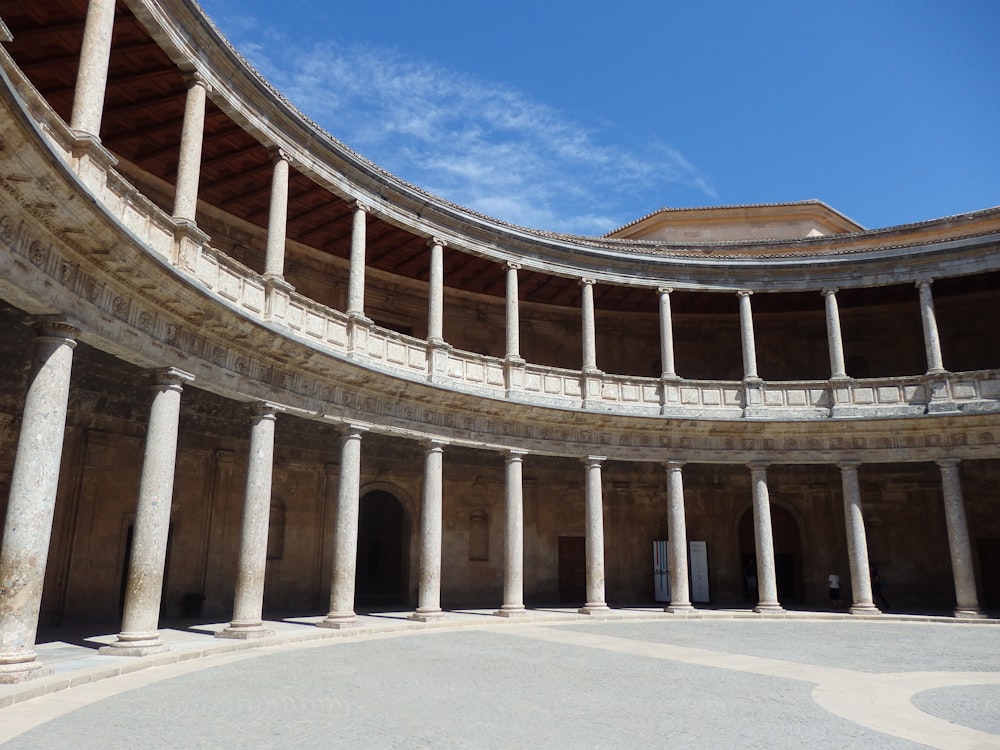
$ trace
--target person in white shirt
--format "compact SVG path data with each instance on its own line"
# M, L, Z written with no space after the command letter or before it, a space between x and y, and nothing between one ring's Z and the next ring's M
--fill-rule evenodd
M828 577L829 597L830 601L840 608L841 605L841 589L840 578L836 572L832 572Z

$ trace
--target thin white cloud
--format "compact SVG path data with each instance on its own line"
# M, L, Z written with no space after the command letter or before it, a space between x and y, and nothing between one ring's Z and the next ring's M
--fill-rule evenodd
M679 152L658 142L629 149L611 142L606 134L573 121L557 110L534 101L513 88L472 77L384 48L345 46L329 41L306 46L292 44L278 33L247 23L227 28L246 57L297 106L343 142L397 176L456 203L515 224L558 232L599 235L667 203L678 188L715 198L710 182Z

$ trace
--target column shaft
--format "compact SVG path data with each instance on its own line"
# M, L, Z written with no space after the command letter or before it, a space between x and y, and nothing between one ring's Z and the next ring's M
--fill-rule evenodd
M247 476L233 617L229 627L215 634L220 637L247 639L271 636L274 632L263 627L262 614L271 500L276 412L275 405L265 403L258 406L252 424L248 459Z
M347 313L351 315L364 316L364 310L366 249L366 235L367 207L358 201L355 205L353 219L351 246Z
M40 323L34 347L12 475L0 557L0 683L12 683L47 674L52 670L38 661L34 650L61 463L73 354L79 331L67 322L49 319Z
M443 469L443 442L433 441L428 444L425 456L425 467L422 510L421 515L421 537L418 606L411 618L423 621L438 619L443 616L440 604L441 567L442 549Z
M337 628L354 625L358 622L354 609L360 497L361 444L363 428L349 425L343 440L334 537L333 567L331 589L330 610L325 619L317 625L322 627Z
M284 270L287 218L288 192L290 167L288 157L280 150L274 158L266 244L265 269L264 275L269 278L282 279Z
M603 519L602 463L606 457L598 456L590 456L585 459L586 470L585 485L585 516L586 532L585 543L586 565L586 590L587 600L580 612L585 615L609 610L605 600L605 568L604 561L605 553Z
M758 591L759 600L754 609L755 612L779 612L783 610L778 601L775 568L769 496L766 475L767 466L763 464L751 464L753 492L753 518L754 522L757 565Z
M825 309L828 344L832 378L846 378L846 371L841 326L838 303L836 295L837 289L824 289L823 293L825 300Z
M496 614L509 617L525 614L525 608L523 602L523 550L524 545L523 494L522 466L524 453L519 451L511 451L507 453L505 471L504 584L503 605Z
M158 631L158 625L169 531L177 448L182 384L193 380L193 376L173 368L156 371L142 468L125 597L122 630L114 643L101 649L101 654L141 656L167 650Z
M662 378L676 378L674 351L674 345L670 296L673 289L667 288L658 289L660 305L659 310Z
M750 298L751 292L742 290L739 294L739 301L744 378L748 380L755 380L759 378L757 370L757 363L754 334L752 311Z
M520 265L508 262L506 276L506 357L513 360L520 359L519 344L519 306L518 273Z
M683 462L667 462L668 528L668 551L670 566L670 590L671 600L665 610L671 612L689 611L693 608L690 601L688 574L687 539L682 472Z
M583 372L593 372L597 370L596 349L596 329L593 287L595 282L590 279L582 279L581 284L582 326Z
M979 604L972 559L972 550L969 536L957 459L945 459L938 461L941 472L945 514L956 596L955 617L968 618L983 618L984 614Z
M73 130L99 139L102 119L115 15L115 0L89 0L76 83L70 126Z
M879 612L872 599L872 591L867 542L861 499L857 462L844 462L839 465L841 469L844 507L853 603L850 609L851 614L875 614Z
M183 122L177 173L173 218L196 223L196 218L207 93L207 84L198 74L189 79Z
M931 280L921 280L917 285L919 292L921 316L927 363L929 373L942 373L946 371L944 367L931 287Z
M430 249L429 298L428 323L428 342L434 344L444 344L443 331L443 282L444 278L443 265L443 247L446 243L434 237L429 243Z

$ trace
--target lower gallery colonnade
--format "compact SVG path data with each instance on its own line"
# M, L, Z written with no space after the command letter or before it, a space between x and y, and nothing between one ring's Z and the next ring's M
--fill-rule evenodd
M0 620L4 648L0 655L0 679L11 681L45 671L34 651L54 509L52 480L58 476L78 328L68 318L49 316L29 320L36 333L11 485L0 570L10 592L2 601ZM101 653L139 656L166 649L158 632L170 521L182 394L193 376L174 367L146 373L152 386L120 633ZM232 621L218 637L253 638L270 634L262 620L276 422L282 408L262 401L246 411L250 435ZM340 628L356 626L355 593L363 449L368 426L348 424L340 428L341 458L337 485L329 609L319 627ZM421 442L425 458L420 516L417 606L411 617L423 621L441 618L443 467L449 441L436 439ZM528 450L504 451L502 600L495 614L505 617L524 615L524 519L522 469ZM955 617L981 617L957 458L937 459L956 601ZM578 610L585 615L607 611L605 561L603 455L581 456L586 550L586 600ZM860 461L845 458L836 462L841 479L852 613L876 614L859 479ZM753 460L745 466L751 476L756 612L783 612L776 580L767 461ZM691 611L683 475L686 462L663 459L671 585L668 612Z
M876 615L887 606L886 578L895 609L977 618L1000 604L1000 332L1000 208L869 231L819 201L657 211L603 237L587 238L513 227L436 198L370 164L307 119L255 72L190 0L0 0L0 501L6 508L0 563L0 683L44 675L35 647L41 627L114 622L121 629L101 653L139 657L166 649L159 628L163 618L225 618L221 638L248 639L269 635L265 616L325 612L320 628L353 628L361 610L407 611L417 621L439 620L446 608L475 607L514 619L539 606L569 606L587 615L655 601L679 615L705 604L781 614L786 607L829 608L828 576L840 576L850 613ZM653 585L669 567L669 595ZM654 543L667 560L654 570Z

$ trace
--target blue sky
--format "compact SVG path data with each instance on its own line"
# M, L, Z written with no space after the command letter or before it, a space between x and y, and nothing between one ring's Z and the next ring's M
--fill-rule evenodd
M298 107L351 148L400 177L449 200L515 224L555 231L597 236L661 207L724 205L820 199L867 227L890 226L1000 205L1000 0L883 0L716 2L635 1L619 3L508 0L502 4L441 0L336 3L324 0L202 0L203 7L237 48Z

